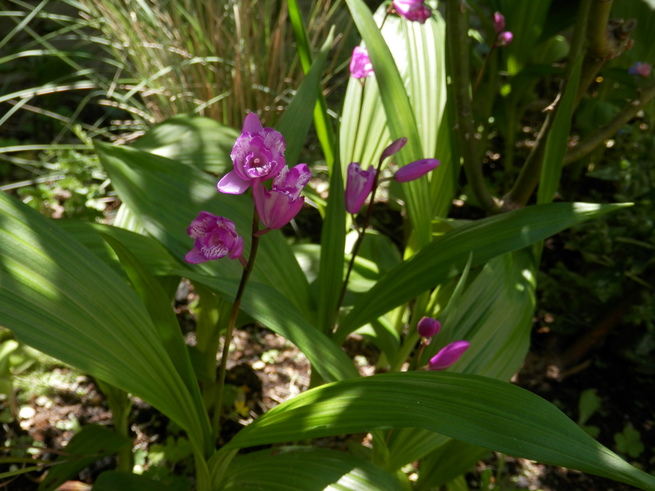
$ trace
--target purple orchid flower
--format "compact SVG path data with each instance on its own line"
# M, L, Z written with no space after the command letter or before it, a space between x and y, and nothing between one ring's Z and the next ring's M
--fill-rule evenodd
M242 257L243 247L243 239L237 233L235 224L230 220L224 217L214 215L203 210L191 223L187 230L187 234L194 239L194 248L184 256L187 263L196 264L222 258L228 255L232 259L237 259Z
M430 8L425 5L425 0L393 0L393 6L399 15L410 21L415 21L424 24L426 20L430 17L432 13Z
M373 68L366 48L360 47L359 46L354 48L351 59L350 66L349 65L351 76L357 79L367 78L369 76L373 73Z
M271 128L263 128L259 119L253 112L245 117L242 133L237 139L231 153L234 169L226 174L219 182L217 187L220 192L228 194L242 194L255 182L264 181L275 176L285 164L284 153L286 145L282 134Z
M291 169L286 166L281 169L279 173L274 179L271 190L266 189L259 181L253 185L253 196L258 215L266 229L275 229L283 227L295 217L304 204L304 198L299 195L311 177L311 172L306 164L300 164Z
M424 317L417 323L417 331L420 336L424 338L430 338L436 335L439 331L441 327L440 322L433 318L428 317Z
M376 174L376 170L372 165L366 171L362 170L359 163L353 162L349 164L347 171L347 179L345 192L346 210L352 214L357 214L360 210L369 194L372 190L375 180Z
M470 344L468 341L460 340L449 344L440 350L435 356L430 359L427 369L431 371L437 371L446 369L458 361L465 351L469 348Z
M398 182L406 182L415 180L423 176L437 167L440 163L440 161L436 159L422 159L406 165L395 172L394 179Z

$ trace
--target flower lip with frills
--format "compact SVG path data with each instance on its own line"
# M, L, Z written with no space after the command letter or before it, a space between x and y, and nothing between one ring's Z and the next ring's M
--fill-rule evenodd
M264 128L259 119L253 112L245 117L242 133L237 139L230 155L234 166L233 170L227 173L219 182L217 187L220 192L228 194L242 194L255 182L262 182L275 176L285 164L284 152L286 144L282 134L271 128Z
M205 211L201 211L197 217L191 223L187 230L188 235L194 239L194 248L185 255L185 260L192 264L196 264L228 256L232 259L237 259L242 255L243 249L243 239L237 233L235 224L230 220L224 217L214 215Z

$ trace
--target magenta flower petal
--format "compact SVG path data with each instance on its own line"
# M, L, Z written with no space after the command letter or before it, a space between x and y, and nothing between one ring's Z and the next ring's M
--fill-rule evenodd
M449 367L459 360L465 351L470 347L470 342L461 340L449 344L443 348L429 361L428 370L434 371L443 370Z
M440 322L433 318L428 317L424 317L417 323L417 331L420 336L426 338L430 338L436 335L439 331L441 327Z
M399 15L410 21L416 21L422 24L431 16L431 11L429 7L425 5L425 0L393 0L393 6Z
M264 129L257 115L253 113L249 113L244 120L242 131L254 134L261 133L265 130Z
M311 177L311 172L306 164L300 164L291 169L285 166L274 179L271 191L258 182L253 185L253 196L258 215L265 228L274 229L281 228L292 220L298 213L304 204L304 198L299 195Z
M393 142L387 147L385 149L382 153L380 158L380 162L384 161L387 158L395 154L403 148L407 141L407 137L401 137Z
M232 170L225 175L220 180L217 185L217 189L221 192L227 194L241 194L245 192L251 185L251 181L240 178L234 170Z
M397 170L393 178L398 182L408 182L420 178L437 167L441 163L436 159L423 159L411 163Z
M362 170L359 163L353 162L349 164L347 171L347 179L345 192L346 210L352 214L357 214L360 210L371 191L375 182L376 170L372 165L365 171Z
M505 28L505 19L503 15L499 12L495 12L493 18L494 28L497 34L501 33Z
M285 164L284 153L286 145L283 136L272 128L264 128L256 114L250 113L245 117L242 133L237 139L230 155L232 159L234 167L233 171L234 175L230 177L225 176L218 185L219 191L231 194L241 194L256 180L266 180L275 176Z
M354 48L351 59L350 66L349 65L351 76L357 79L365 78L369 76L373 73L373 68L366 48L360 47L359 46Z
M185 256L185 260L190 263L195 264L225 257L229 255L230 258L235 259L241 256L243 251L243 239L237 233L235 224L227 218L214 215L205 211L201 211L197 218L193 220L187 230L188 235L194 239L194 248Z
M496 41L496 46L506 46L510 44L512 42L513 38L513 34L509 31L505 31L498 34Z

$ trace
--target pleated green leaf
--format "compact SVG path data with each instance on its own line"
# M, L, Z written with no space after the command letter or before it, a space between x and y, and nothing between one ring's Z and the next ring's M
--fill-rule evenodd
M251 446L394 428L415 427L437 432L465 442L528 459L602 476L645 489L655 490L655 477L633 467L595 440L553 405L532 393L511 384L475 375L444 372L395 372L328 384L308 391L276 407L244 429L225 447L225 451Z
M404 489L396 479L381 468L362 458L339 451L309 447L290 447L266 450L237 457L232 461L220 491L251 489L259 489L269 491L286 491L290 490L319 491L327 490L336 491L400 491Z
M64 230L89 249L99 258L114 269L118 273L124 276L124 272L113 249L102 239L101 234L110 235L126 246L146 268L153 275L168 275L172 269L180 268L180 263L156 240L149 236L143 235L110 225L72 220L60 220L56 223Z
M53 467L47 473L45 477L39 484L39 491L48 491L55 490L66 481L77 476L79 472L95 462L117 453L121 448L131 446L132 442L130 439L102 426L96 425L88 425L72 437L70 441L66 446L66 450L64 454L58 456Z
M462 270L470 255L473 254L472 267L483 264L495 256L525 247L556 233L572 225L601 215L625 206L620 204L607 205L574 203L552 203L545 205L537 205L476 221L461 227L438 238L423 248L414 256L384 275L376 285L358 301L351 312L342 321L336 336L341 340L352 331L394 308L431 289Z
M435 56L439 50L443 50L443 22L431 19L424 25L418 27L394 18L387 18L382 33L365 3L360 0L346 0L351 14L368 51L374 68L375 77L367 80L365 92L371 87L371 95L364 94L361 121L359 115L362 102L362 91L360 82L352 79L349 86L352 96L346 96L341 134L341 145L345 148L341 153L343 167L352 161L358 161L366 168L367 164L376 162L380 155L380 151L393 140L402 137L408 137L407 144L395 159L401 166L422 158L434 158L434 154L425 155L424 151L434 151L433 146L445 104L445 71L443 67L443 57ZM403 185L409 218L420 246L430 241L430 223L432 208L427 179L420 179ZM384 109L389 138L379 113L380 100ZM352 148L366 149L364 158L359 158L359 151ZM395 51L392 56L390 45L394 46ZM426 139L425 146L422 142L422 134ZM383 12L386 6L381 6L379 13ZM408 81L406 89L403 77Z
M351 360L334 341L316 330L302 315L294 305L269 286L250 280L241 303L241 309L253 318L290 341L298 347L308 359L314 368L325 381L333 381L356 377L359 375ZM177 273L205 286L228 300L233 301L238 281L204 275L192 272L178 271Z
M0 323L13 331L19 340L102 380L141 398L169 417L188 432L192 444L201 452L208 452L211 447L209 424L203 407L196 404L197 395L192 395L177 371L164 347L159 333L140 299L121 277L54 223L5 193L0 193Z
M216 178L183 164L161 157L129 148L95 143L102 164L106 169L119 196L139 217L147 231L158 240L180 261L193 246L193 241L186 235L186 230L191 222L202 210L226 217L235 222L237 229L246 241L245 253L248 253L253 211L252 198L246 195L227 195L219 193L216 188ZM268 284L294 303L300 311L307 316L311 302L306 278L281 233L274 231L269 233L261 240L256 264L252 276L254 280ZM224 258L194 266L198 270L213 275L230 278L240 278L242 267L238 261Z
M442 320L442 330L427 348L421 362L422 366L442 347L455 340L465 339L471 342L471 347L450 371L482 375L506 382L521 366L529 349L531 328L535 305L536 267L531 247L514 252L499 256L488 262L466 289L461 297L454 302L451 299ZM388 443L390 468L399 469L404 465L415 461L445 444L448 440L442 435L419 429L403 429L393 432Z
M340 165L335 165L330 175L330 193L328 197L328 204L321 232L320 267L317 280L318 286L317 305L318 315L317 328L324 333L331 333L336 319L336 313L339 307L338 303L344 277L343 269L346 228L345 196L341 191L344 187Z
M191 165L203 170L220 173L226 172L233 165L229 156L235 141L239 134L237 130L223 125L213 119L199 116L177 115L166 120L156 125L135 142L134 146L141 150Z

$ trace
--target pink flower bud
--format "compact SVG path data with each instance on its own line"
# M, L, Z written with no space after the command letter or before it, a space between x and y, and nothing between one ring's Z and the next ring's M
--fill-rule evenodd
M436 159L423 159L411 163L399 169L395 172L394 179L398 182L408 182L420 178L437 167L440 162Z
M235 224L227 218L214 215L205 211L201 211L197 218L193 220L187 230L188 235L195 240L193 249L185 255L185 260L191 264L195 264L225 257L227 254L232 259L237 259L242 255L243 247L243 238L237 234Z
M351 59L350 66L350 70L351 76L357 79L365 78L373 73L373 67L366 49L358 46L354 48Z
M380 158L380 163L389 157L395 154L403 148L407 141L407 137L401 137L393 142L387 147L385 149L382 154Z
M376 174L376 170L372 165L366 171L362 170L359 163L353 162L348 165L346 187L345 192L346 210L352 214L357 214L360 210L369 194L372 190L375 180Z
M427 370L434 371L443 370L449 367L459 360L465 351L470 347L470 342L461 340L449 344L443 348L429 361Z
M417 323L417 331L420 336L424 338L430 338L436 335L439 331L441 326L440 322L435 319L428 317L424 317Z
M505 28L505 19L503 15L499 12L495 12L494 15L493 19L494 27L496 34L500 34Z
M496 44L495 45L499 47L508 45L512 42L513 38L513 34L509 31L504 31L500 33L499 33L496 40Z

